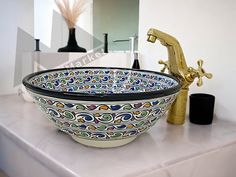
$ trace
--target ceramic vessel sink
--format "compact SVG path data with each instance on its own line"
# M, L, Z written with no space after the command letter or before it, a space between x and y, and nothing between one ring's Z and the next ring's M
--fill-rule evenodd
M130 142L153 126L161 116L163 116L175 99L177 94L180 89L180 84L178 80L172 76L157 72L142 70L136 70L121 68L110 68L90 67L88 68L69 68L49 70L34 73L27 76L23 79L23 83L36 103L37 103L57 128L70 135L76 141L85 145L97 147L114 147L123 145Z

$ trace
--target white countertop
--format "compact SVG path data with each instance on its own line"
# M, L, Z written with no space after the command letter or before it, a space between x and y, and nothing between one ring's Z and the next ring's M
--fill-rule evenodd
M44 116L35 104L24 102L22 98L16 95L0 96L0 165L6 173L10 170L3 166L8 161L2 158L7 159L7 149L1 142L1 138L6 137L12 141L17 147L22 149L32 158L57 176L68 177L80 176L83 177L112 177L153 176L168 177L172 176L181 177L199 176L199 171L203 171L205 175L209 170L207 177L213 177L218 170L225 171L220 169L221 165L217 163L217 157L225 160L224 164L228 163L226 169L229 175L225 174L224 177L234 177L236 173L236 169L231 165L236 163L232 156L236 156L236 123L215 118L212 125L201 126L192 124L187 121L184 126L176 126L167 124L164 118L158 121L155 126L131 143L122 147L107 149L100 149L87 147L77 143L71 139L68 135L58 131L53 126ZM214 170L206 167L209 163L208 158L212 159L210 166L214 167ZM18 163L19 166L30 166L27 162ZM195 171L196 166L202 170ZM200 166L204 162L208 164Z

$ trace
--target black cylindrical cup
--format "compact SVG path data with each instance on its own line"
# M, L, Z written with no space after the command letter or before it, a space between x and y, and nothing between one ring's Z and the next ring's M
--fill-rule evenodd
M203 125L211 124L213 119L214 111L215 96L208 94L199 93L195 94L191 94L190 97L189 116L190 122L193 123Z

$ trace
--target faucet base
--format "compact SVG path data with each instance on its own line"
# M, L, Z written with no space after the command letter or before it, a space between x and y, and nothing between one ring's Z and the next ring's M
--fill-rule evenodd
M188 89L181 89L176 99L172 105L168 113L168 115L167 122L171 124L180 125L184 124L185 122L186 109L186 105L188 97Z

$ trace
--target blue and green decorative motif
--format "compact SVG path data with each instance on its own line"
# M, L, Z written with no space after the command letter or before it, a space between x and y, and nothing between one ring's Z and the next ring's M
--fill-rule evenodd
M181 86L177 79L169 75L151 71L116 68L94 68L66 68L43 71L36 73L32 73L24 78L23 83L36 102L45 113L50 120L56 127L70 135L78 142L84 141L95 140L100 143L120 142L126 139L124 142L128 142L147 130L157 122L157 120L163 116L175 99Z
M173 95L153 100L143 101L131 103L127 102L118 103L114 104L110 103L94 104L83 103L63 102L60 100L54 100L49 98L36 95L33 96L35 100L40 106L43 111L47 114L49 119L60 129L65 132L73 136L79 136L80 138L100 140L104 140L121 139L133 136L136 136L144 132L154 125L158 119L162 116L174 100L176 96L176 94Z
M75 92L96 94L101 93L101 94L106 93L106 94L121 93L145 92L152 91L167 89L177 85L178 83L173 79L162 75L158 75L146 73L137 72L133 71L132 72L124 70L115 70L115 71L107 69L102 70L100 69L94 70L64 70L55 72L45 73L32 78L30 82L32 85L51 90L69 92Z

